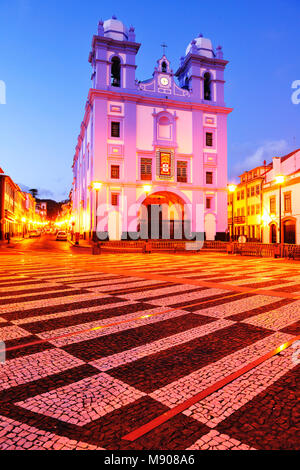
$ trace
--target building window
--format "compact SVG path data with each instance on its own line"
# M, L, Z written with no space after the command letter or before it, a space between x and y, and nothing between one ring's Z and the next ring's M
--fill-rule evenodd
M163 62L162 63L162 72L166 73L167 71L167 65L165 61Z
M206 184L213 184L213 172L206 172Z
M251 196L254 196L255 192L255 188L253 185L251 188Z
M260 206L258 203L256 206L256 214L259 214L260 212Z
M211 99L211 79L210 72L209 74L208 72L204 74L204 99L210 101Z
M121 63L119 58L117 57L113 57L112 61L111 70L111 86L118 87L122 86L121 85Z
M119 179L120 177L120 169L119 165L111 165L111 178L114 179Z
M259 195L260 193L260 187L258 184L256 187L256 194Z
M251 189L247 188L247 198L251 197L250 196L250 190Z
M252 205L251 208L251 215L255 215L255 205Z
M111 122L111 137L119 138L120 136L120 122Z
M291 210L291 193L289 192L284 194L284 211L287 212L291 212L292 208Z
M272 196L271 198L270 196L270 213L272 214L276 214L276 196Z
M180 182L187 182L187 162L179 161L177 163L177 181Z
M185 77L184 84L185 85L181 88L189 90L189 78L187 77Z
M244 190L242 190L241 193L241 200L244 200L245 194Z
M119 204L119 194L117 193L112 193L111 196L111 205L114 206L118 206Z
M160 139L172 140L172 123L168 116L161 116L158 121L158 134L157 138Z
M152 161L151 159L143 158L141 160L141 180L152 180Z
M213 133L211 132L207 132L206 135L206 146L209 147L213 147Z
M210 198L206 198L206 209L211 209L211 203L212 199Z
M237 195L237 200L240 200L240 193L238 190Z

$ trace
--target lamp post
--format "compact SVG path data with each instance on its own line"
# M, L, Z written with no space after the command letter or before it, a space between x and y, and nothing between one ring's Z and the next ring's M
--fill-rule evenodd
M237 186L233 184L230 184L228 187L229 192L232 196L232 226L231 241L234 241L234 195Z
M282 256L282 232L281 222L282 216L282 205L281 201L282 197L282 185L284 184L285 178L283 175L278 175L276 178L276 183L278 184L279 188L279 234L280 252L280 256Z
M91 183L91 188L95 190L96 192L96 201L95 220L95 229L93 232L93 240L96 241L97 223L97 214L98 206L99 200L98 202L99 196L99 192L102 186L102 183L98 181L95 181Z
M25 238L25 224L27 219L24 217L22 219L23 235L23 238Z

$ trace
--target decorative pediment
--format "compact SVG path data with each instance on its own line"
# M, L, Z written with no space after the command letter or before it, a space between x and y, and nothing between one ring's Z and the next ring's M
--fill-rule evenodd
M181 97L187 97L191 95L188 90L180 88L176 83L174 77L173 71L170 67L170 63L165 54L157 62L157 66L154 71L153 78L142 82L138 82L138 88L143 91L156 93L160 93L166 95L173 95Z

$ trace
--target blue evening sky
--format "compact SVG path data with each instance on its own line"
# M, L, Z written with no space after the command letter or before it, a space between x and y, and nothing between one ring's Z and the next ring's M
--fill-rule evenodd
M189 41L200 33L212 39L214 47L221 43L224 50L224 57L230 61L226 74L226 104L235 109L229 118L228 133L228 151L229 177L231 181L243 171L277 155L282 155L300 146L300 106L291 103L292 82L300 78L299 50L300 46L300 0L189 0L134 1L68 0L0 0L0 79L6 83L6 105L0 105L0 165L16 182L31 188L39 188L41 196L65 199L71 187L72 177L71 165L90 82L91 69L87 60L91 45L92 35L96 33L99 18L108 19L114 14L128 26L132 24L136 30L137 41L143 43L137 58L137 79L145 79L151 76L157 59L162 55L162 41L168 44L167 54L175 71Z

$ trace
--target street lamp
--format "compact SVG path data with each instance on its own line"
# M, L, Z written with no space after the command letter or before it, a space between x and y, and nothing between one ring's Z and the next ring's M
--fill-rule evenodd
M279 187L279 233L280 251L280 256L282 256L282 234L281 219L282 213L281 215L282 210L281 205L282 194L281 196L282 190L282 185L283 185L285 181L285 177L282 175L278 175L275 179Z
M148 195L151 191L152 188L151 185L145 185L143 188L145 193Z
M98 181L95 181L91 183L91 188L95 190L96 192L96 203L95 220L95 229L93 232L93 240L96 241L97 222L97 214L98 206L99 192L102 186L102 183Z
M229 184L231 185L228 185L228 189L232 196L232 233L231 240L234 241L234 193L236 190L237 186L233 184Z

